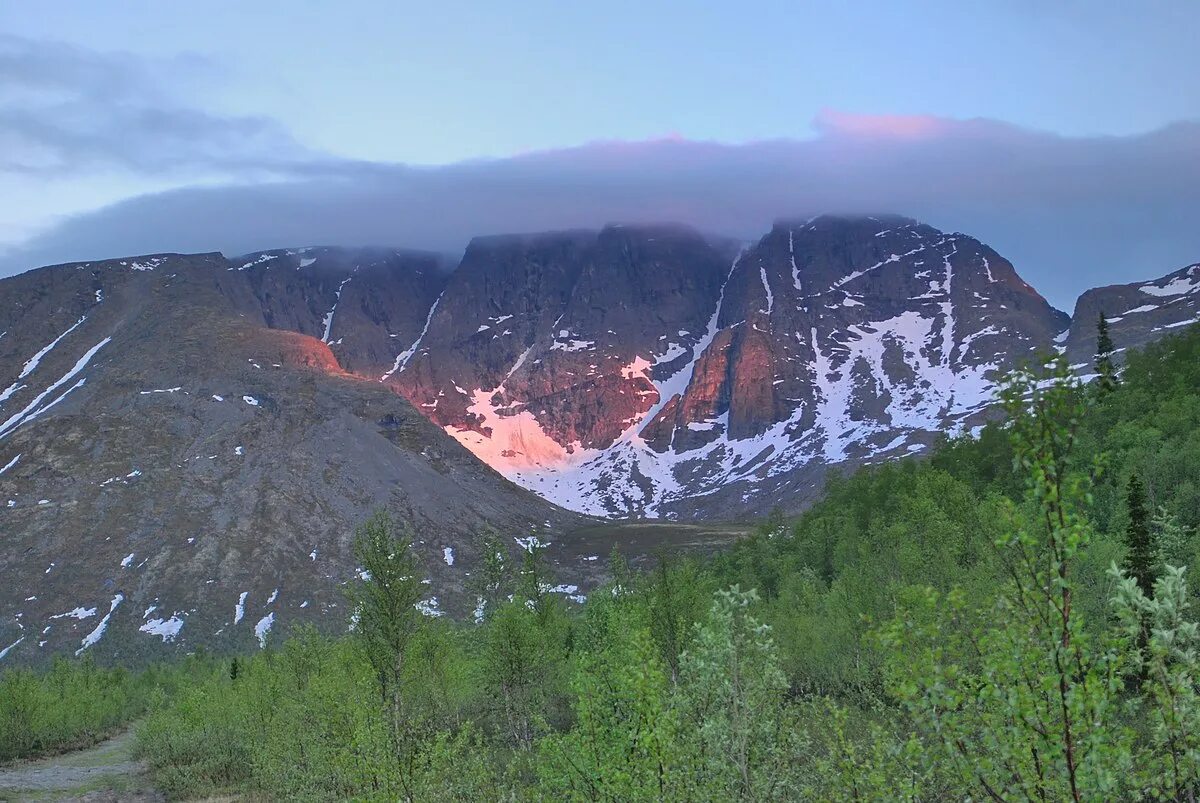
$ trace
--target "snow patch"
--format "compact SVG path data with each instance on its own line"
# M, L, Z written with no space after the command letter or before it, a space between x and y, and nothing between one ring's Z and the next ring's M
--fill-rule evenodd
M397 355L393 367L379 378L381 382L385 381L395 374L404 370L429 330L430 324L443 296L439 295L429 310L421 332L409 348Z
M414 608L420 613L425 616L432 617L440 617L446 614L440 610L438 598L435 596L425 600L421 600L414 604Z
M135 271L152 271L166 262L166 258L160 257L155 257L147 259L143 262L133 262L127 263L123 261L119 264L124 265L128 264L128 267Z
M262 254L256 259L241 265L237 270L245 270L258 264L261 264L279 257L279 254Z
M256 624L254 630L255 635L258 640L260 648L265 648L268 635L274 623L275 617L275 613L271 612L261 618Z
M152 619L140 626L139 631L151 635L160 636L163 643L173 642L184 625L184 621L177 613L166 619Z
M798 294L802 294L803 290L800 273L799 269L795 260L794 245L794 230L789 229L789 256L793 285Z
M80 606L75 608L70 611L60 614L50 616L50 619L73 618L78 620L82 620L96 615L98 610L96 607L86 608Z
M564 341L556 340L550 346L551 351L558 350L566 352L578 352L592 349L595 345L595 341L574 339L568 339Z
M336 291L334 304L324 318L324 329L321 341L329 345L330 341L333 321L344 287L351 280L352 276L343 280L339 285Z
M535 549L547 547L549 544L540 540L535 534L527 537L515 537L514 540L522 549L528 552L533 552Z
M61 341L72 332L85 322L87 316L82 316L69 328L40 350L28 360L27 360L17 378L19 380L26 378L37 368L43 358Z
M774 299L768 278L765 266L760 265L760 277L766 297L767 308L761 311L768 315L772 314Z
M245 611L245 603L249 593L244 591L239 596L238 602L235 605L235 614L233 622L234 625L238 624L243 618Z
M14 642L1 650L0 651L0 661L14 648L24 641L24 635Z
M1159 297L1177 296L1191 293L1200 287L1200 264L1190 268L1161 287L1151 283L1143 285L1139 288L1143 293Z
M98 642L102 637L106 629L112 615L124 599L123 594L117 593L113 598L110 604L110 611L103 617L94 630L85 637L81 643L81 647L75 652L76 657Z
M0 426L0 440L22 425L35 419L43 413L60 402L69 394L84 383L82 379L57 398L44 406L39 407L43 401L57 389L71 380L85 368L98 351L111 341L111 337L107 337L87 351L68 372L53 383L22 410L11 417Z

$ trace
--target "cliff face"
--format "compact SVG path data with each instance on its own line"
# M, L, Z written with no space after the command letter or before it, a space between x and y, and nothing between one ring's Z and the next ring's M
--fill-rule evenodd
M514 465L538 465L540 447L560 456L610 446L629 425L652 406L652 375L669 372L702 335L728 268L728 257L696 233L682 228L631 229L612 227L597 233L576 232L516 238L490 238L473 242L442 296L416 351L388 382L440 425L482 436L499 456ZM535 418L537 424L515 429L507 424Z
M978 241L897 217L825 217L777 225L761 241L737 253L683 228L615 228L601 231L475 241L441 297L424 338L387 382L485 461L518 482L569 508L605 515L713 515L712 502L729 514L776 505L783 483L797 471L809 479L829 465L921 450L935 433L975 425L984 413L999 374L1039 348L1048 349L1069 321L1020 279L1007 261Z

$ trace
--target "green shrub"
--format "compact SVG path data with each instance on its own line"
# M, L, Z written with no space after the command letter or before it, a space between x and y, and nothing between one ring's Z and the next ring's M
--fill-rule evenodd
M57 659L44 673L22 668L6 670L0 677L0 761L57 752L93 743L105 737L145 711L152 691L164 674L160 669L136 674L119 669L97 667L88 657L82 660Z

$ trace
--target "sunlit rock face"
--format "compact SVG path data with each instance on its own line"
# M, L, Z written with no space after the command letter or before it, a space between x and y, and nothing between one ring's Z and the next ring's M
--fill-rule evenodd
M777 505L785 484L811 479L831 465L920 451L938 434L974 426L985 416L1000 372L1050 346L1069 321L1026 284L1000 255L968 236L942 232L904 217L828 217L777 224L760 242L739 249L683 228L611 227L604 230L476 240L447 285L416 348L387 381L468 448L508 477L569 508L605 515L710 515Z

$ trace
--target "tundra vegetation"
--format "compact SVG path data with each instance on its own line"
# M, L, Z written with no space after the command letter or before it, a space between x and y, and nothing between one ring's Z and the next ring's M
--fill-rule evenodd
M652 571L633 572L614 554L610 582L576 607L551 592L536 547L515 561L489 536L480 537L486 559L476 575L480 622L456 622L419 615L421 570L408 547L415 536L379 513L360 527L356 543L365 578L351 590L354 628L339 638L304 629L250 657L196 659L182 667L137 675L64 662L45 675L10 670L0 682L0 755L52 749L139 715L138 745L161 789L177 798L238 793L277 799L677 801L715 800L1194 800L1200 789L1200 640L1195 611L1200 515L1200 331L1194 330L1130 354L1120 374L1081 388L1061 362L1014 373L1001 393L1005 417L975 436L947 440L927 459L890 463L830 479L824 499L793 521L774 515L752 536L705 562L661 555Z

